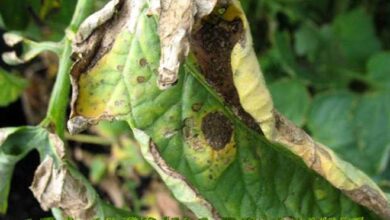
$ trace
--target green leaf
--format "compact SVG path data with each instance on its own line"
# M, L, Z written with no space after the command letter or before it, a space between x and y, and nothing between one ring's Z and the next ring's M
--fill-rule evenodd
M41 1L37 0L2 0L0 3L0 15L3 19L6 30L21 31L25 36L32 37L36 40L55 40L57 41L62 39L64 34L64 29L66 29L72 17L77 1L75 0L45 0ZM46 31L40 30L44 26Z
M8 73L4 70L0 68L0 107L9 105L11 103L18 99L21 94L26 86L27 86L27 82L23 79L13 74Z
M279 58L279 60L283 66L284 70L291 76L296 76L300 72L295 59L295 55L291 46L290 40L290 36L288 32L277 32L276 34L275 32L275 37L274 41L276 50Z
M389 156L390 144L390 139L389 135L390 129L390 121L388 120L390 116L390 95L386 92L377 92L364 95L360 97L348 92L335 92L333 93L316 96L312 104L312 108L309 115L308 125L311 132L315 138L333 149L341 156L345 159L366 172L372 176L377 175L384 170Z
M310 23L306 23L301 26L299 30L295 32L295 45L294 43L296 53L299 55L307 55L310 61L313 61L318 53L318 50L320 46L321 40L320 32L318 28L312 24Z
M297 218L331 216L343 217L370 216L362 204L382 216L388 217L390 211L387 199L377 186L360 171L337 158L332 151L310 140L280 115L275 113L278 120L277 128L286 129L279 131L292 136L278 136L279 141L267 140L260 131L238 115L240 104L235 106L231 104L233 98L227 100L214 90L223 91L231 86L228 77L236 78L247 72L236 71L234 76L229 75L229 69L223 66L226 61L215 55L222 63L214 62L211 68L222 69L221 87L216 86L206 75L204 60L196 60L203 51L196 51L198 56L192 54L180 67L180 80L168 90L161 90L157 87L160 58L160 41L157 31L158 26L155 17L148 15L149 4L141 1L129 8L132 13L126 13L120 9L116 11L118 22L110 20L111 11L99 11L86 21L96 19L103 22L98 29L81 29L77 36L79 40L74 55L81 58L76 60L72 70L73 96L71 119L67 122L71 133L80 132L88 126L104 119L126 119L132 128L135 136L140 143L144 157L157 171L179 201L185 204L199 217L251 217L269 219L293 216ZM244 63L248 69L260 74L256 68L256 59L253 54L239 54L251 50L246 47L232 56L232 64L228 62L227 65L237 66L237 56L249 57L253 63ZM379 206L374 208L368 200L357 199L356 195L364 195L378 202ZM223 31L232 24L225 20L221 29L218 23L213 23L214 30ZM110 45L104 48L103 53L95 53L89 49L101 44ZM252 80L261 85L262 75L257 75L252 78L246 78L249 87ZM211 36L222 37L230 34L210 32ZM239 10L233 7L227 10L227 16ZM263 94L257 94L256 98L264 98ZM115 5L108 5L107 8L115 9ZM280 145L287 142L294 145ZM201 34L192 38L206 36ZM242 87L233 87L242 91ZM225 45L229 47L228 39Z
M356 96L348 92L339 92L339 93L328 95L317 95L313 101L308 120L309 129L317 140L336 150L343 146L352 144L354 140L352 127L350 123L353 117L351 114L351 108L355 106L356 102Z
M345 14L339 15L335 20L333 24L333 29L335 33L339 40L341 48L343 49L344 54L350 62L356 66L360 66L373 54L377 52L382 48L380 42L376 36L374 27L372 19L368 13L362 8L358 8Z
M77 0L45 0L35 12L39 16L40 20L46 24L51 30L50 36L45 36L44 40L45 39L55 40L59 40L63 38L64 32L70 22L76 6Z
M0 3L0 15L2 18L5 24L8 29L19 30L24 29L27 25L29 21L28 9L28 5L26 4L25 0L2 0Z
M123 121L101 121L96 127L96 132L100 135L104 137L113 139L114 138L118 138L122 135L131 133L131 130L127 122Z
M378 89L384 88L389 89L390 87L390 68L389 64L390 60L390 52L382 52L374 55L370 58L367 64L368 78L373 81L371 82L377 85Z
M34 145L38 144L34 138L41 134L41 133L35 131L34 129L26 127L22 127L18 128L4 128L0 129L0 174L2 178L2 181L0 181L0 213L4 214L7 210L8 202L8 197L11 185L11 180L13 171L16 164L21 159L35 147Z
M101 157L97 157L93 158L90 168L90 180L94 183L99 183L104 177L106 173L107 169L107 165L105 160Z
M356 134L357 147L362 154L366 156L361 158L371 158L371 166L375 172L383 172L389 160L390 152L390 95L388 91L379 91L377 92L369 93L361 97L356 108L356 114L354 120ZM366 159L364 161L368 162Z
M307 90L304 84L298 80L290 79L283 79L273 83L269 86L274 102L275 107L288 118L292 120L296 125L301 126L305 123L306 118L310 103L310 98Z

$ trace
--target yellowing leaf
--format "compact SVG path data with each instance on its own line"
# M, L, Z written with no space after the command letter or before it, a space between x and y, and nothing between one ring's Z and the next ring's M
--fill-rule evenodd
M313 140L274 109L269 91L266 86L253 50L248 23L238 2L218 3L212 12L202 18L195 17L189 43L190 54L179 68L179 81L166 90L160 90L157 84L161 78L158 74L161 63L160 49L164 50L166 44L161 44L157 29L163 27L158 16L150 16L151 6L148 1L135 1L127 0L120 3L112 17L98 27L83 41L75 41L75 64L72 70L73 92L72 112L68 127L72 133L80 131L102 119L124 119L128 121L141 145L144 157L158 172L177 198L185 204L199 217L253 217L261 219L269 219L293 216L297 218L331 216L368 216L366 208L384 218L390 218L390 206L384 194L367 176L346 162L341 160L329 149ZM171 27L167 26L176 31L177 25L174 21Z

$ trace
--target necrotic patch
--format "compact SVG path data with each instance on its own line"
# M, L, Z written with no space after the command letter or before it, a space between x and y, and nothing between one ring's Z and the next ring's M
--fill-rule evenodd
M219 112L213 112L208 114L202 119L201 129L204 135L206 140L211 147L216 150L220 150L224 148L229 142L231 138L233 132L233 128L232 124L229 120L223 113Z
M238 94L233 82L233 78L231 66L231 53L233 48L239 40L239 39L243 37L244 31L242 20L238 17L230 21L224 19L220 14L213 12L201 21L200 25L194 30L191 36L191 49L201 70L201 73L207 81L223 99L227 105L231 107L236 115L249 127L259 133L263 133L262 132L256 122L241 106Z

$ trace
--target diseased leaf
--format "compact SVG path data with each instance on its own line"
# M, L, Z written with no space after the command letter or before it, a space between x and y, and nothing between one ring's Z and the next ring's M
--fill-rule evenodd
M218 0L184 0L180 1L164 0L159 1L153 1L151 6L152 10L150 11L156 11L159 16L159 29L158 29L161 47L161 54L160 63L158 71L159 76L158 85L161 89L167 88L177 81L180 64L189 53L190 46L189 39L190 33L195 22L196 17L200 18L210 14Z
M23 89L27 86L27 82L23 79L13 74L8 73L4 70L0 68L0 107L6 106L14 101L19 98L19 97L23 91Z
M92 219L96 217L102 218L107 217L112 217L131 216L131 214L126 212L117 210L101 200L90 184L73 166L65 157L65 151L63 143L58 136L50 133L43 128L35 127L20 127L18 128L6 128L0 129L0 174L6 179L0 182L0 209L1 213L5 213L7 206L7 201L13 169L16 163L32 150L36 149L40 154L42 163L37 168L31 188L34 195L40 203L42 208L46 210L53 208L59 208L64 217L73 217L77 219Z
M148 1L124 1L120 2L113 16L98 26L83 41L76 41L74 51L75 63L71 72L73 88L72 111L68 126L71 133L76 133L103 119L126 119L131 126L146 159L159 173L178 199L185 204L199 217L251 217L268 219L292 216L296 218L332 216L342 217L370 216L368 209L385 219L390 218L390 208L385 194L363 173L337 157L331 150L312 140L309 136L286 119L274 109L271 98L261 73L254 53L248 24L238 2L219 2L214 10L202 19L197 18L190 37L190 54L179 68L180 80L165 91L158 88L160 61L160 38L156 30L162 27L157 16L151 16ZM97 12L94 19L100 20Z

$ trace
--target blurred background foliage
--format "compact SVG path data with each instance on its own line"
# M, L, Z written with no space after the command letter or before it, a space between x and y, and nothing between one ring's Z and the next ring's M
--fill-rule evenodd
M389 190L390 166L388 162L390 143L390 1L384 0L251 0L242 2L250 22L255 48L264 74L272 94L276 108L319 141L332 148L343 158L363 170L377 181L385 190Z
M242 4L247 14L253 35L254 46L265 77L272 94L276 108L319 141L332 148L343 158L363 170L375 180L385 191L390 192L390 163L388 162L390 146L390 0L241 0ZM81 170L97 188L100 194L117 206L132 210L136 213L154 217L191 215L185 208L176 202L155 173L144 161L126 123L118 122L113 123L103 122L83 134L74 136L66 135L73 160L77 162ZM0 127L39 123L44 116L57 69L57 57L50 53L45 53L27 63L13 68L0 61ZM60 41L67 34L64 30L72 16L77 0L0 0L0 34L9 31L17 32L35 41ZM37 209L38 205L29 191L18 193L15 189L11 192L9 214L2 218L9 219L46 216L50 215ZM32 175L23 175L26 166L33 172L38 162L38 155L29 156L16 170L12 186L23 184L27 187L31 183ZM97 0L94 6L97 10L107 1ZM10 50L1 39L0 44L1 52Z

